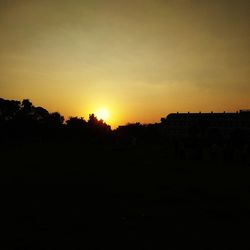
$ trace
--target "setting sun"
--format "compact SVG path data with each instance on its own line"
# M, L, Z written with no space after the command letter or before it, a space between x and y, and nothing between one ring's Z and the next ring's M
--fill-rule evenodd
M103 121L107 121L108 117L109 119L109 114L108 110L104 108L99 108L101 109L97 110L96 115L99 120L102 119Z

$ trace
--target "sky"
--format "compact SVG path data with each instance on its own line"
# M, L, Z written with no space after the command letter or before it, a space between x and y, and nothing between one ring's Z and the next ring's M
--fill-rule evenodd
M105 108L111 113L108 121L113 127L130 122L152 123L158 122L170 112L211 112L233 111L250 108L250 0L242 0L110 0L0 0L0 98L20 100L28 97L35 106L43 106L51 112L58 111L65 116L80 116L87 119L89 113L94 113L100 108Z

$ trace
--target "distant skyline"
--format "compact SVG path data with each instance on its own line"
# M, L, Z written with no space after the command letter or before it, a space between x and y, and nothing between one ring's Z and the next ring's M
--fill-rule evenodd
M114 127L130 122L155 123L171 112L212 112L234 111L250 108L250 1L246 0L135 0L131 1L113 0L57 0L53 1L49 0L0 0L0 97L18 100L29 98L35 106L43 106L51 112L58 111L67 118L69 116L82 116L87 120L90 113L95 113L99 110L107 110L109 114L107 122Z

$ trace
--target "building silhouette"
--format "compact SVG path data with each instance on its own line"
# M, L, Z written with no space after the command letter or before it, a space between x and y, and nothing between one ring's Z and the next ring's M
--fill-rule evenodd
M226 140L226 139L230 140L233 138L248 140L250 139L250 110L241 110L234 113L229 113L225 112L221 113L213 113L215 112L207 113L189 113L173 113L169 114L166 118L161 118L162 124L162 134L172 139L177 138L196 138L209 139L213 138Z

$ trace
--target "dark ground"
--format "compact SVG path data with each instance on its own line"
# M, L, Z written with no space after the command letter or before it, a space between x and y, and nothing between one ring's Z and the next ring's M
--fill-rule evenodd
M131 249L250 249L249 234L249 213L250 209L249 190L250 166L247 162L215 160L211 161L201 160L179 160L172 158L163 146L114 147L94 146L89 147L77 145L55 144L45 145L39 144L17 145L2 145L0 149L1 162L1 227L3 231L1 238L0 249Z

